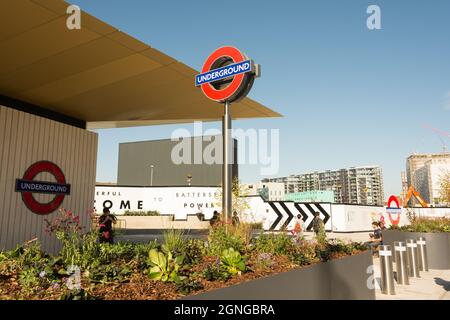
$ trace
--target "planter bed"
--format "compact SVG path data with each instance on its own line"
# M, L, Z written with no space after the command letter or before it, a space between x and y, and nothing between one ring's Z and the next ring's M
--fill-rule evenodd
M373 263L371 252L367 251L355 255L342 258L301 268L297 268L289 271L266 277L253 280L223 288L210 291L191 296L185 297L185 299L191 300L279 300L324 299L355 299L370 300L375 298L375 292L367 287L367 282L368 276L367 270Z
M427 245L428 265L429 269L450 269L450 233L440 232L442 233L433 233L413 232L394 230L383 230L383 242L384 244L393 246L395 241L402 241L404 242L409 239L417 240L420 237L425 237Z
M0 299L53 299L76 300L101 299L111 300L200 299L374 299L374 291L367 288L369 267L373 264L371 254L363 244L319 237L309 240L284 234L261 234L257 237L252 237L253 225L241 224L234 226L219 222L209 229L207 240L189 239L179 230L167 230L160 241L135 244L126 242L106 243L98 241L108 239L94 224L93 230L84 233L79 226L79 217L62 209L59 216L49 223L46 229L61 241L62 249L56 254L50 255L42 251L39 243L35 238L10 251L0 252ZM80 281L73 287L74 280Z

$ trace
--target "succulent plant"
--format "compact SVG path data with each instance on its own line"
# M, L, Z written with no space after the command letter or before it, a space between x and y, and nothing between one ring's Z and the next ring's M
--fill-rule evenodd
M184 260L184 256L182 255L173 258L172 253L168 252L165 254L155 249L150 249L148 258L146 263L150 265L148 272L150 279L158 281L169 282L173 282L178 283L182 281L185 277L179 275L179 270Z
M243 258L240 253L232 248L230 248L223 251L220 260L221 263L224 268L229 274L233 276L242 272L246 271L246 267L245 262Z

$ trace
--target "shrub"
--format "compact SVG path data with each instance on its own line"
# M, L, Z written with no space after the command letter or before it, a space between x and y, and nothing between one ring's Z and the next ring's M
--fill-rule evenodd
M245 249L244 242L241 238L232 232L227 232L225 224L221 222L217 222L210 230L208 238L208 248L211 255L219 256L223 251L227 249L232 248L242 253Z
M64 293L60 298L60 300L98 300L98 298L93 296L91 293L83 289L76 289L72 290L69 290Z
M438 232L450 232L450 218L417 218L412 221L410 225L400 227L399 229L404 231L413 232L435 233Z
M177 291L185 295L189 294L192 292L203 289L203 285L195 279L188 278L183 281L177 284L176 287Z
M0 254L1 259L0 264L0 278L17 277L22 289L25 293L30 294L41 288L47 288L56 277L55 270L54 268L58 261L57 259L53 259L48 255L42 252L38 241L32 240L13 250Z
M133 244L134 254L134 260L136 261L138 268L145 267L145 263L148 257L148 254L150 250L155 249L160 249L160 246L156 240L147 243Z
M217 258L215 262L216 263L211 263L207 265L206 269L203 272L203 276L206 280L211 281L217 281L217 280L221 281L225 281L229 279L230 278L230 274L222 269L221 267L221 263L220 258Z
M323 223L322 223L320 227L318 232L315 234L315 238L319 244L326 244L327 242L327 237L326 232L324 228Z
M257 238L255 240L255 250L259 252L269 253L279 255L289 255L294 249L295 245L292 239L289 235L283 233L281 234L262 234Z
M188 265L192 265L197 263L200 262L205 253L206 248L205 247L204 243L202 240L194 239L188 239L184 244L183 252L185 257L184 263Z
M123 282L127 280L132 273L132 270L125 265L119 266L121 265L108 264L104 264L106 265L102 265L90 273L90 278L95 282L103 283L114 282Z
M252 222L254 223L249 223L249 224L253 231L254 230L263 230L263 223L261 222Z
M316 244L306 241L302 241L296 245L294 250L292 250L289 254L290 259L295 263L301 266L305 265L309 265L320 261L320 257L317 255L318 251L316 249Z
M161 247L163 251L172 253L172 255L179 255L183 253L184 251L185 242L184 231L179 229L170 229L163 232L163 243Z
M253 230L254 230L253 224L245 223L240 223L236 226L230 225L228 227L228 232L238 238L242 241L244 246L248 246L250 243L252 239Z
M259 253L256 258L256 264L258 268L265 270L269 270L273 267L275 263L273 259L273 254L269 253Z
M46 231L51 234L55 234L57 238L62 242L62 248L60 254L64 264L67 266L75 265L81 268L86 269L94 268L99 266L100 262L98 258L99 252L99 248L97 244L98 236L98 230L95 229L84 234L82 233L83 229L80 224L80 219L78 215L74 215L71 211L67 211L64 209L60 209L58 216L51 221L45 220L47 224Z
M154 210L146 211L127 211L129 210L125 211L123 215L126 216L159 216L161 215L159 211Z

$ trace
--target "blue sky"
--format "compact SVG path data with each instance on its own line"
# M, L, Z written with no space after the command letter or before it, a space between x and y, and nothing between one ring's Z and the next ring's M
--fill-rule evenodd
M84 10L129 34L196 69L200 69L206 57L217 47L228 44L236 46L262 65L262 77L257 80L249 96L284 115L284 118L234 121L233 126L241 128L280 129L280 168L278 176L320 170L374 164L381 165L384 171L385 189L387 194L401 192L400 171L405 170L406 157L413 152L441 152L442 143L436 134L422 126L426 123L448 133L450 128L450 0L420 1L415 0L379 1L350 0L336 1L315 0L305 1L225 1L71 0ZM107 130L99 130L99 143L97 181L116 181L118 144L122 142L169 138L172 131L181 125L171 125ZM381 7L382 30L368 30L366 26L367 8L371 3ZM245 182L261 180L259 167L247 165L240 168L240 178ZM218 122L206 125L205 128L221 128ZM192 130L192 125L181 126ZM450 146L449 138L443 140Z

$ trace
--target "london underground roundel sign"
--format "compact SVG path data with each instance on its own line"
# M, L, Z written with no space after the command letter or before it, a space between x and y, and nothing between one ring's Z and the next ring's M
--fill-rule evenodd
M399 202L397 198L398 197L396 197L392 195L389 199L387 205L386 211L388 215L390 221L392 225L396 226L399 224L401 216L401 210Z
M17 179L15 191L22 193L22 199L28 209L37 214L42 215L50 214L59 208L63 201L66 195L70 195L70 184L66 183L65 177L61 169L55 164L49 161L39 161L29 167L24 174L22 179ZM54 198L49 202L45 203L41 203L34 198L33 194L55 194ZM36 176L42 172L47 172L53 175L56 181L57 182L43 181L35 180Z
M236 48L231 46L225 46L216 50L208 57L203 66L201 73L195 77L195 85L200 86L204 94L212 100L219 102L231 102L240 100L248 94L253 84L255 77L259 76L259 65L255 65L248 57Z

